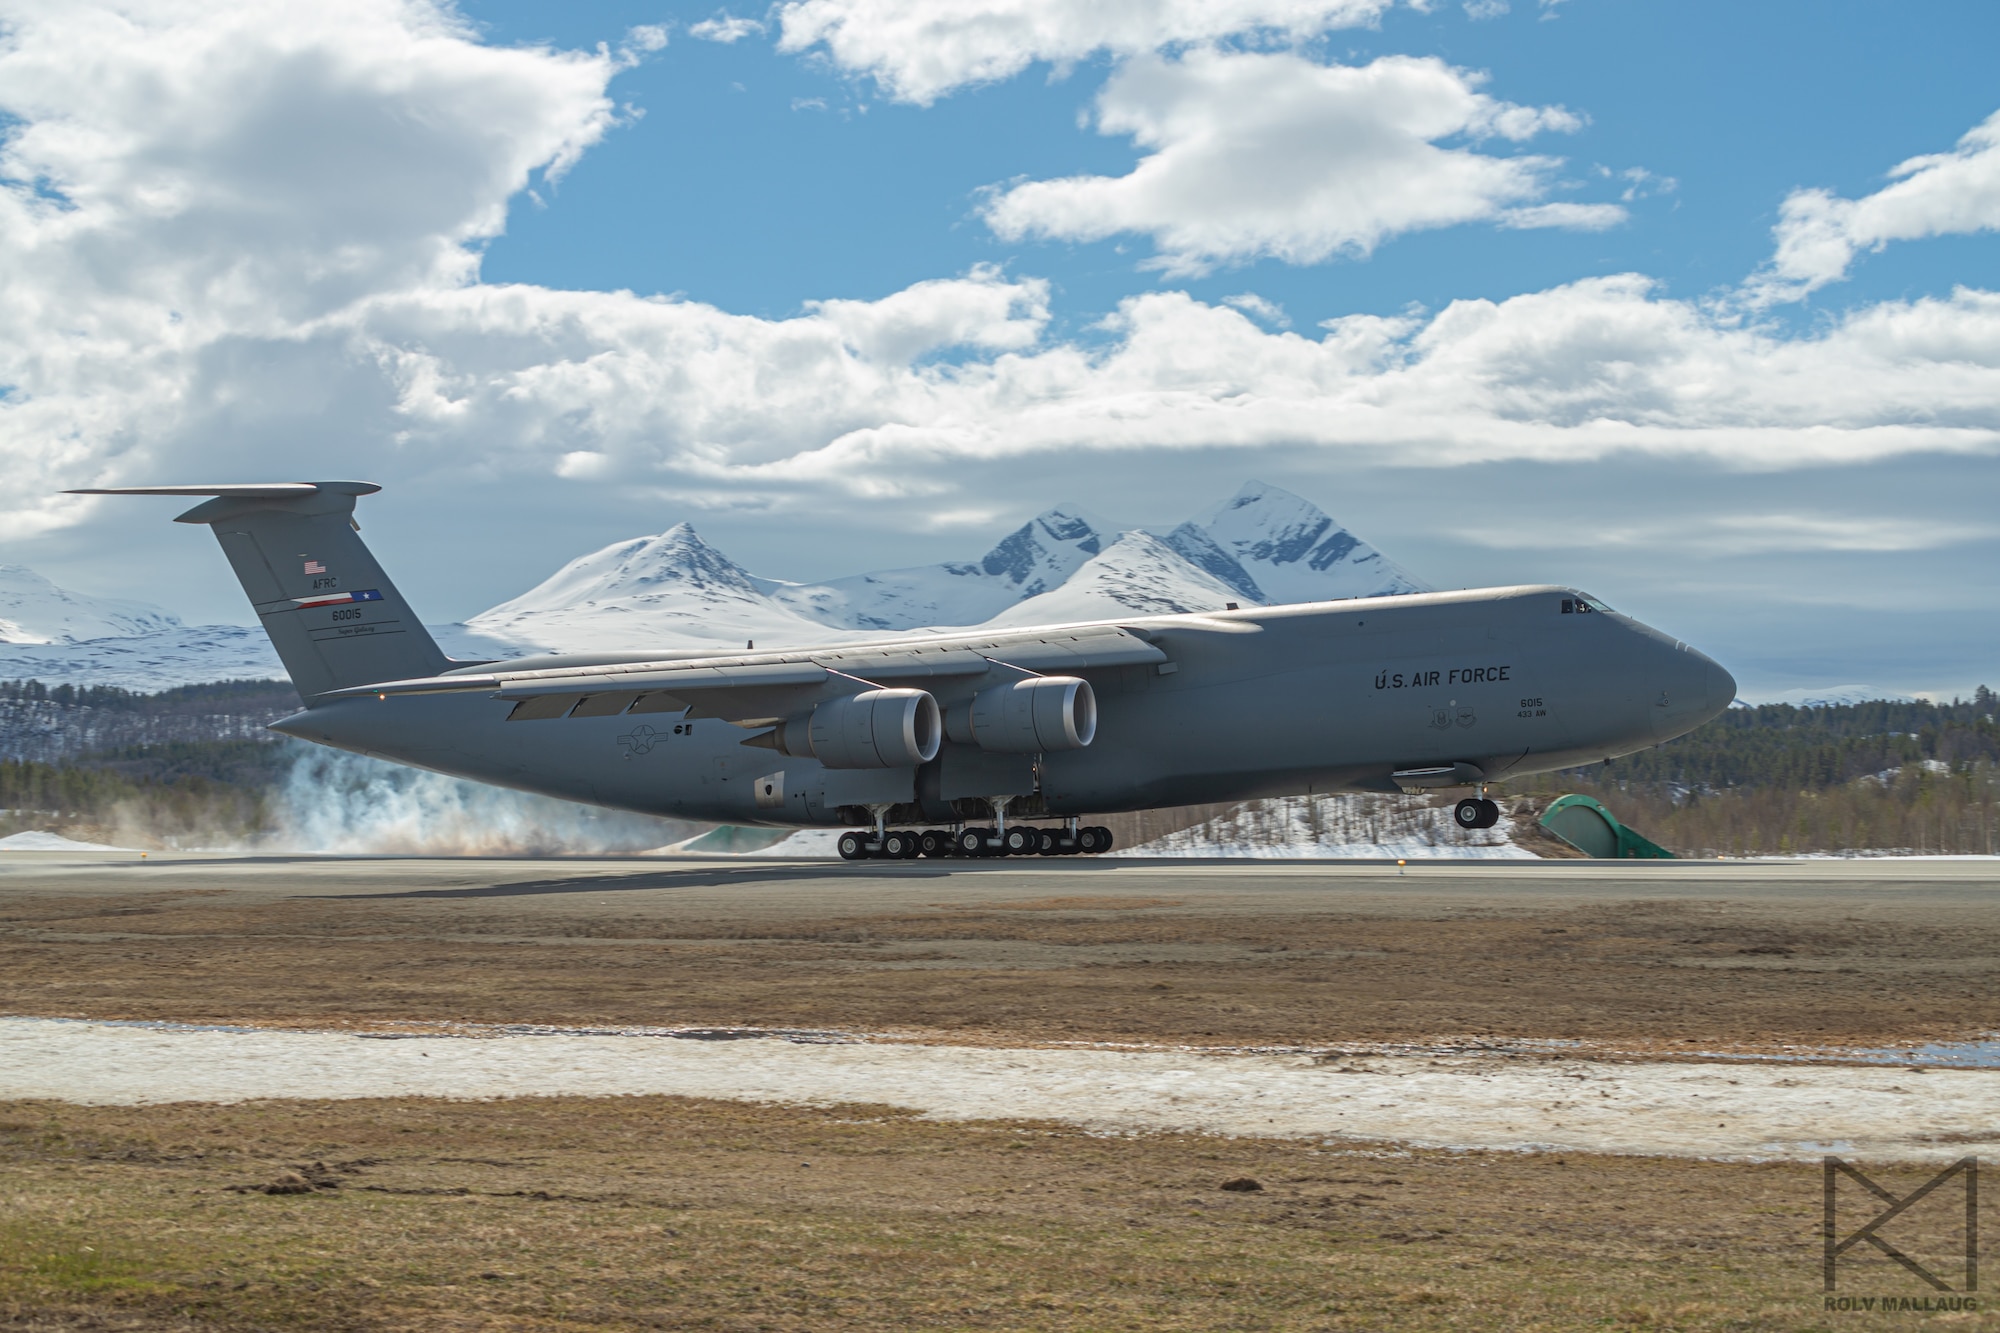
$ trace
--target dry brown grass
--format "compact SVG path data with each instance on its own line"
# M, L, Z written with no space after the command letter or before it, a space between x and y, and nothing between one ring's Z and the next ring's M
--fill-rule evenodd
M1485 1035L1586 1039L1633 1048L1968 1039L1994 1027L1991 979L2000 955L2000 909L1977 905L1935 922L1841 902L1760 905L1714 901L1351 901L1307 894L1290 904L1220 912L1193 894L1059 895L1007 892L884 909L871 895L798 894L796 911L774 912L748 899L736 913L639 887L676 882L671 872L606 877L604 889L422 899L264 898L194 891L15 897L0 901L0 1013L330 1026L398 1021L807 1027L906 1032L972 1042L1106 1041L1217 1044L1312 1044Z
M296 1329L1310 1329L1821 1328L1818 1260L1819 1176L1811 1167L1504 1154L1415 1153L1168 1135L1110 1139L1038 1124L937 1125L878 1107L803 1109L636 1097L461 1103L415 1100L130 1109L0 1104L6 1214L0 1221L0 1327ZM1843 1277L1844 1292L1918 1291L1885 1261L1861 1261ZM257 1191L289 1171L322 1182L307 1194ZM1247 1175L1263 1184L1258 1192L1222 1191L1222 1182Z

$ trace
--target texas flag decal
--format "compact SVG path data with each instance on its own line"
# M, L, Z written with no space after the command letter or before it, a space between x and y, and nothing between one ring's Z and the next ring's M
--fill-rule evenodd
M346 592L332 592L311 597L293 599L297 607L301 609L365 602L378 602L383 600L383 594L377 590L361 590Z

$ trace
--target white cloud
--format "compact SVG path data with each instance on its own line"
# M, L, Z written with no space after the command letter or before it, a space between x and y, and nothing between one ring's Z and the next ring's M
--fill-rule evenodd
M161 6L14 5L0 45L0 108L17 119L0 153L0 382L16 387L0 404L0 531L15 537L96 512L49 494L65 485L343 472L420 486L579 505L656 488L679 508L702 503L826 509L848 496L923 496L916 516L961 513L988 501L974 477L1113 453L1151 460L1188 450L1307 449L1327 458L1438 466L1511 458L1578 463L1632 451L1767 468L1886 458L1913 451L2000 451L2000 294L1976 291L1864 308L1805 338L1742 326L1627 275L1394 318L1352 315L1309 335L1261 326L1242 311L1166 290L1132 298L1082 338L1052 335L1047 285L985 267L871 300L823 300L788 320L745 317L695 302L478 282L473 249L536 170L558 168L605 131L615 57L485 48L442 10L414 3L349 6L336 23L294 6L233 3L202 12ZM1491 104L1492 133L1526 134L1548 113Z
M1746 295L1755 306L1800 299L1823 286L1844 279L1858 253L1882 250L1889 242L2000 229L2000 113L1996 113L1964 135L1950 152L1913 157L1888 172L1894 183L1857 200L1843 199L1823 189L1797 189L1784 201L1774 235L1776 247L1772 260L1746 287Z
M731 16L725 12L694 24L689 29L690 35L699 39L726 44L731 44L750 36L763 34L766 26L761 22L747 18Z
M1527 107L1499 101L1476 90L1480 77L1431 58L1383 57L1363 67L1323 66L1295 54L1196 50L1176 59L1136 56L1113 75L1097 98L1097 127L1104 134L1129 135L1147 155L1124 177L1087 176L1019 183L991 197L983 213L1000 236L1090 241L1132 231L1152 236L1161 253L1152 265L1180 274L1271 256L1295 264L1319 263L1338 253L1363 254L1397 233L1491 219L1515 227L1605 227L1625 216L1617 205L1537 204L1558 161L1544 156L1495 156L1445 140L1527 139L1539 133L1580 129L1580 119L1560 107Z
M1621 201L1629 203L1644 198L1673 193L1678 189L1679 181L1674 177L1658 175L1642 167L1631 167L1618 172L1600 164L1594 169L1597 176L1610 181L1623 181L1625 185L1619 196Z
M1704 516L1681 514L1655 522L1631 521L1614 524L1578 523L1561 528L1527 529L1521 523L1483 527L1476 525L1456 529L1460 535L1479 544L1498 549L1600 549L1615 547L1649 550L1673 548L1695 557L1726 557L1801 552L1893 553L1926 551L1984 541L2000 536L2000 527L1866 514L1770 512Z
M944 497L959 494L969 467L1116 452L1154 456L1188 450L1308 447L1363 463L1443 466L1521 458L1574 465L1623 453L1669 454L1750 469L1862 462L1918 450L2000 453L2000 295L1980 293L1874 307L1813 338L1794 341L1714 322L1695 304L1659 299L1640 277L1596 279L1500 302L1458 301L1429 319L1340 319L1320 339L1263 330L1239 313L1168 291L1125 301L1098 349L1027 337L1039 325L1042 290L987 271L872 303L831 304L792 320L762 321L702 306L602 294L478 288L380 301L357 313L347 336L368 341L397 387L405 466L429 456L442 465L476 448L484 466L502 475L535 475L572 450L603 455L603 479L814 506L831 494ZM909 359L943 342L1010 349L929 366Z
M1582 204L1571 202L1554 202L1508 209L1495 214L1494 221L1499 225L1511 229L1561 228L1575 230L1604 230L1620 225L1630 216L1621 205L1606 203Z
M1504 16L1510 12L1511 7L1507 0L1466 0L1463 7L1468 17L1475 22L1498 18Z
M228 339L291 337L302 326L385 290L447 288L472 280L478 266L470 245L501 230L507 202L536 172L559 173L613 122L605 87L621 57L483 47L451 10L422 0L357 0L338 9L262 0L204 7L184 0L132 0L114 5L11 0L0 16L0 383L17 386L0 413L11 481L37 492L100 467L107 457L169 430L194 386L197 357Z
M1246 292L1222 298L1223 304L1252 316L1271 326L1286 329L1291 328L1291 320L1281 306L1258 294Z
M665 48L669 43L669 33L665 25L637 25L627 31L625 45L632 54L656 52Z
M1396 0L958 0L954 3L910 4L903 0L788 0L779 11L780 50L797 53L819 48L836 68L874 79L893 99L927 105L961 87L1010 78L1038 60L1065 66L1100 52L1125 56L1245 34L1261 34L1297 42L1335 29L1373 24Z
M996 267L978 266L965 279L924 281L877 301L831 300L807 302L807 308L837 331L844 344L867 361L901 367L945 348L973 348L992 351L1021 349L1033 346L1049 317L1047 284L1039 279L1007 284Z

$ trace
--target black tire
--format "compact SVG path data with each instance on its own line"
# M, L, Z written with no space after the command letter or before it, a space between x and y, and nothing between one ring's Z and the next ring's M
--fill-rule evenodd
M979 857L987 854L984 840L987 830L972 828L961 829L953 840L954 849L957 855L967 857Z
M1038 828L1023 826L1016 826L1007 830L1002 843L1004 852L1009 855L1023 855L1039 853L1041 846L1041 834Z
M1476 826L1483 829L1495 827L1499 822L1501 814L1500 809L1496 802L1489 799L1482 799L1477 803L1482 807L1480 821Z
M868 858L869 853L868 838L856 830L842 833L837 842L838 853L843 860L854 861Z
M1064 834L1061 829L1043 828L1041 834L1039 851L1041 855L1056 855L1061 853Z
M935 830L927 830L919 836L919 854L925 857L934 858L952 855L951 841L948 834Z
M1484 816L1482 806L1488 803L1476 799L1468 798L1458 802L1454 808L1454 820L1458 827L1469 830L1488 826L1481 822Z
M1086 826L1077 832L1077 846L1079 851L1085 854L1096 855L1108 850L1112 841L1112 836L1107 828L1100 826Z
M1113 833L1107 826L1094 826L1095 840L1094 853L1101 854L1109 851L1114 847L1115 839Z
M886 859L910 859L917 855L917 844L915 834L898 830L888 832L883 839L883 854Z

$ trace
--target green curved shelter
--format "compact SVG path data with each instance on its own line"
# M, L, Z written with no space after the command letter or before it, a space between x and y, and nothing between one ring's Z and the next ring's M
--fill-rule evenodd
M1551 803L1539 821L1542 826L1558 838L1593 858L1608 859L1674 859L1674 854L1620 823L1604 805L1589 796L1570 794L1559 797Z

